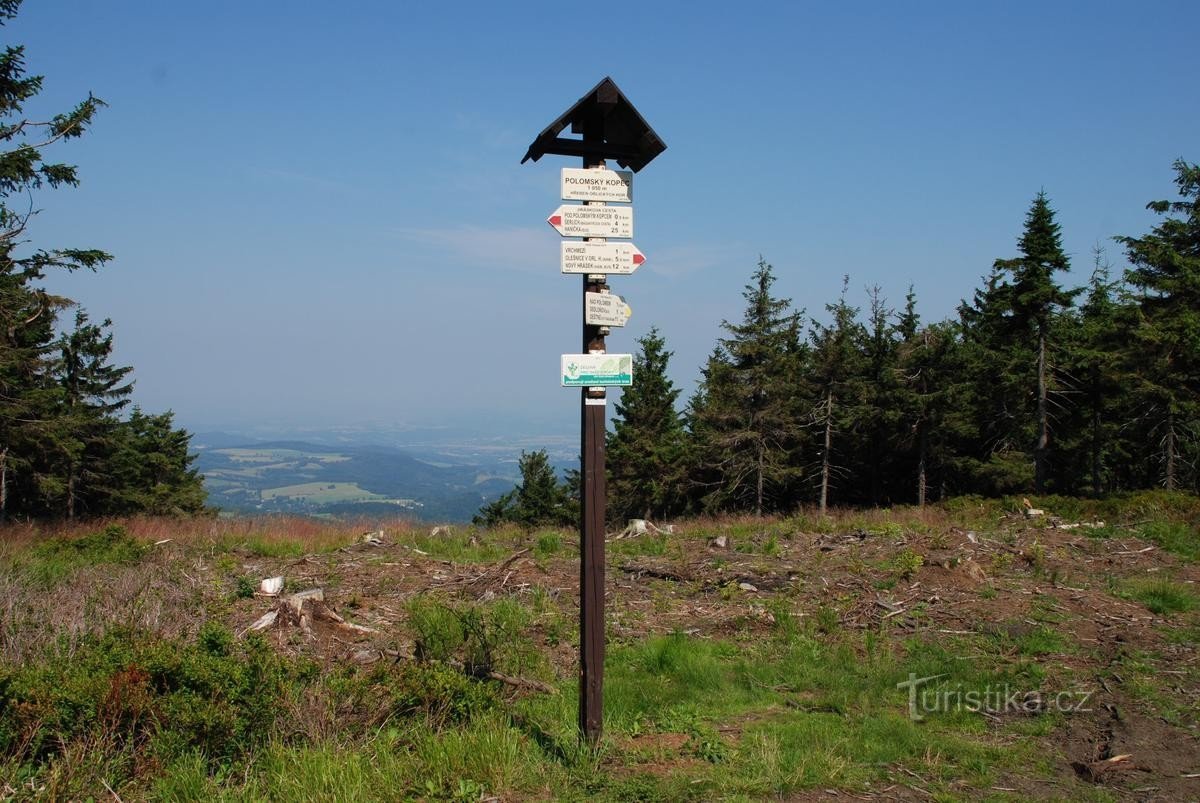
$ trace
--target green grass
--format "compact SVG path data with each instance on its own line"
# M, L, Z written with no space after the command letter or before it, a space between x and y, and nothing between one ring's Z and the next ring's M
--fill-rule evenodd
M8 777L49 784L64 797L79 796L103 777L122 796L174 801L251 799L320 800L532 798L621 800L758 799L826 788L867 791L902 769L915 773L935 795L986 789L1005 769L1037 767L1034 744L994 738L984 717L960 708L924 711L922 722L909 717L907 692L896 684L912 676L926 678L929 691L977 689L1004 681L1027 684L1035 680L980 638L955 643L919 641L890 646L879 634L823 634L790 621L750 645L673 634L612 646L606 664L605 739L596 753L578 744L575 680L562 681L556 694L530 694L505 702L501 685L470 677L474 663L544 678L546 666L523 663L522 650L536 617L512 599L474 606L422 598L410 605L411 624L422 640L425 662L387 662L320 673L303 661L277 656L258 639L241 645L218 628L207 628L195 642L169 643L126 634L84 646L72 659L12 670L0 678L0 697L21 702L0 718L0 769ZM117 722L105 714L117 677L131 689ZM27 745L14 737L35 721L47 737ZM652 747L654 734L677 735L684 745L678 750ZM667 772L645 770L664 761L675 766Z
M432 557L462 563L486 563L495 561L507 556L515 550L509 546L497 541L495 532L484 530L467 530L460 532L442 533L436 536L416 532L405 535L398 539L398 543Z
M73 573L86 567L107 564L131 564L139 562L147 552L147 547L130 536L123 527L112 525L99 531L77 538L54 538L37 545L20 557L16 563L18 569L40 587L47 588L62 582Z
M1137 529L1139 537L1189 561L1200 560L1200 529L1187 522L1150 522Z
M1124 595L1143 604L1153 613L1166 616L1195 610L1200 604L1200 598L1192 588L1162 577L1153 579L1133 581L1126 586Z
M537 534L533 550L535 556L539 559L545 559L556 555L562 550L562 537L560 533L556 531L545 531Z

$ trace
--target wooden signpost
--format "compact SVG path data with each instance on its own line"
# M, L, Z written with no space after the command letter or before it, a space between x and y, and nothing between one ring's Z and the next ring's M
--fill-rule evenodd
M605 571L604 550L606 503L605 465L606 387L632 383L632 354L607 354L605 340L609 326L623 323L596 323L596 296L607 294L607 274L632 274L646 259L632 243L608 243L607 238L632 236L632 209L606 205L632 202L632 176L667 147L610 79L605 78L537 136L521 162L552 154L583 157L582 169L562 169L561 199L580 201L587 205L560 206L547 221L565 237L584 237L583 241L562 242L561 272L582 274L584 320L581 353L562 355L561 384L581 387L581 510L579 730L582 738L595 746L602 733L603 695ZM604 162L611 158L625 171L608 170ZM566 138L559 135L568 127L582 138ZM620 310L628 318L628 308L621 299ZM611 309L609 321L618 316Z

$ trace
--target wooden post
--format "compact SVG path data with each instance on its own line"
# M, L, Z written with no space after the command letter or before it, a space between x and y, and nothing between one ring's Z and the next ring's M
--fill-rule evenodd
M604 542L606 509L605 437L606 433L606 390L602 388L581 388L581 463L580 664L580 682L578 724L582 738L592 745L597 744L602 734L603 718L603 691L605 603L605 565ZM583 275L583 324L582 353L603 352L606 346L601 328L586 323L586 293L599 291L605 284L605 276ZM584 128L583 142L603 142L602 123L594 123ZM604 159L584 156L584 168L604 166Z
M603 721L603 694L605 577L604 540L606 512L605 456L606 398L605 387L581 388L580 655L578 723L581 737L594 746L600 740ZM583 156L583 168L604 168L606 159L615 159L620 166L637 173L667 147L608 76L550 124L533 140L521 162L536 160L549 153L568 156ZM586 325L586 298L589 291L597 292L606 287L605 274L585 274L584 279L582 353L605 353L606 328ZM569 125L572 133L582 133L582 139L560 137Z

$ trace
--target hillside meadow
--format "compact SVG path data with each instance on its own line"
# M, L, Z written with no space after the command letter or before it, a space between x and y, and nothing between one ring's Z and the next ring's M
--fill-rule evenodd
M1022 500L956 499L935 507L680 521L664 531L610 538L604 736L593 750L575 736L578 536L569 530L437 528L396 521L329 522L306 519L126 519L67 526L11 524L0 530L0 798L19 800L811 800L1182 800L1200 797L1200 565L1200 499L1155 491L1097 502L1048 497L1029 500L1046 515L1027 517ZM283 577L279 595L262 594L262 579Z

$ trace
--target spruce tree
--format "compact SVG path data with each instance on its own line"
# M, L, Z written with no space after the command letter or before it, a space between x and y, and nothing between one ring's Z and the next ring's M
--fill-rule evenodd
M117 417L129 394L128 368L110 365L111 339L108 320L97 327L81 312L72 331L56 337L59 314L72 304L69 299L47 292L41 283L50 270L96 269L111 258L101 250L75 248L31 249L25 239L28 221L36 211L27 202L38 190L78 185L76 167L44 158L43 152L85 133L103 102L90 95L65 114L27 114L25 108L42 91L43 77L26 74L23 47L13 45L0 52L0 520L9 514L74 516L83 512L99 515L128 509L128 499L141 498L152 489L122 485L149 476L120 471L113 461L126 440L148 448L138 420L131 428ZM169 416L148 418L171 464L184 466L172 482L188 499L175 507L195 510L194 496L203 494L197 476L187 474L187 432L171 429ZM0 26L13 18L20 7L20 0L0 0Z
M856 408L861 402L863 391L863 364L861 344L865 338L865 331L857 318L859 310L846 302L849 277L843 279L843 289L839 302L825 305L832 318L828 325L813 320L810 336L811 348L810 380L817 392L808 417L817 431L820 460L817 468L818 508L823 513L827 510L831 490L847 472L846 465L838 458L842 450L838 435L852 427Z
M504 523L514 523L527 527L571 524L577 516L577 509L573 509L568 500L566 488L559 482L546 452L542 449L528 453L522 451L518 463L521 480L515 489L483 507L473 519L474 523L484 526L494 526Z
M1195 485L1194 452L1185 441L1185 435L1193 433L1200 411L1200 258L1200 167L1180 159L1173 163L1180 200L1157 200L1146 205L1151 211L1167 217L1143 237L1117 237L1125 247L1131 266L1125 278L1136 294L1139 317L1131 333L1137 355L1136 392L1152 425L1159 457L1159 477L1167 489L1182 487L1186 467L1191 463Z
M959 342L957 329L952 322L939 322L924 326L916 310L916 296L910 285L904 308L895 327L897 341L894 372L897 389L894 395L897 424L896 462L894 472L899 482L906 484L909 490L900 493L900 497L913 500L923 507L931 497L930 488L946 484L946 465L952 456L947 420L951 411L959 368L958 359Z
M651 518L675 515L682 510L686 500L684 492L684 434L682 421L675 405L680 392L666 374L672 352L666 350L666 343L655 327L648 334L638 340L639 351L634 358L634 384L622 390L620 401L615 404L614 427L607 440L607 456L609 511L618 520L634 517Z
M43 512L47 495L53 495L55 482L40 457L48 448L58 392L49 371L54 355L54 325L58 312L70 303L67 299L50 294L38 285L48 269L95 269L110 257L100 250L69 248L23 252L25 225L34 212L24 201L37 189L77 185L76 167L43 159L43 152L53 145L83 135L103 102L90 95L67 113L51 116L26 117L25 107L42 89L43 77L26 73L24 47L10 44L0 54L0 520L13 509L25 512ZM19 0L0 0L0 27L16 16ZM14 206L9 200L15 197L22 201Z
M1027 213L1024 230L1018 243L1020 257L997 262L1012 274L1011 301L1015 339L1010 344L1010 368L1017 376L1026 376L1025 356L1031 349L1034 357L1032 422L1034 433L1034 490L1040 493L1044 490L1049 470L1050 451L1052 386L1055 380L1050 351L1053 325L1056 314L1071 304L1074 293L1062 289L1055 280L1054 274L1069 271L1069 261L1062 248L1060 227L1044 192L1039 192Z
M1133 461L1120 434L1133 415L1125 388L1128 335L1132 308L1122 300L1121 284L1113 279L1102 249L1097 247L1094 253L1094 268L1075 315L1062 319L1067 326L1063 340L1067 347L1067 371L1070 376L1075 401L1067 411L1059 447L1064 456L1055 485L1062 491L1075 493L1087 488L1095 496L1114 490L1122 479L1130 476L1129 466Z
M775 280L772 267L761 259L743 293L747 305L741 324L724 321L721 326L729 335L721 338L704 371L702 384L689 409L694 446L694 474L704 490L702 502L706 508L748 509L761 516L766 509L787 507L794 474L794 454L801 431L797 420L795 383L801 351L799 340L799 314L791 310L791 300L775 298L770 291Z
M60 358L55 369L61 389L62 413L56 417L56 427L62 433L58 444L64 457L65 491L62 510L68 519L75 518L82 502L94 501L93 510L99 510L101 498L114 494L113 475L109 464L115 445L115 431L119 424L117 413L129 403L133 383L125 380L133 369L110 364L112 348L111 319L99 325L90 323L86 312L78 309L73 330L63 334L59 341Z
M899 398L900 390L897 372L898 327L893 323L894 311L888 307L879 286L868 288L869 305L861 345L861 373L857 403L850 410L850 429L853 439L851 471L858 481L853 483L853 500L876 506L887 504L895 490L892 479L900 472L894 460L899 448L900 410Z
M947 421L955 442L955 462L959 479L954 490L987 494L1008 493L1025 489L1033 482L1032 462L1023 425L1025 418L1020 401L1025 398L1026 384L1021 373L1013 370L1014 350L1024 342L1018 335L1013 316L1013 289L1001 264L998 260L974 294L972 302L960 304L958 325L962 344L960 352L961 370L955 380L954 394L960 404ZM1027 353L1016 355L1015 362L1023 364L1031 361Z
M111 514L146 513L152 515L185 515L205 512L206 497L201 476L193 466L197 456L189 452L191 434L184 429L174 428L172 412L148 416L135 406L128 419L120 422L113 428L110 464L109 496L104 500L105 512Z

